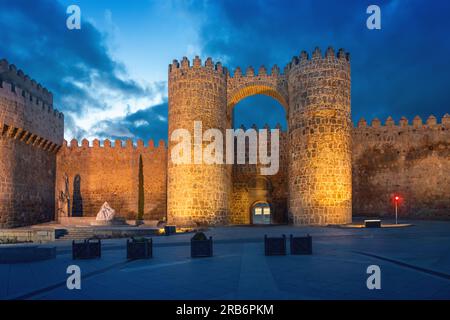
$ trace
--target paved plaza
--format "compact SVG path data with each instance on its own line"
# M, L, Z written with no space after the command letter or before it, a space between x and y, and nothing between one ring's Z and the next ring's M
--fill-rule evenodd
M97 260L72 260L70 241L62 241L50 244L57 247L57 259L31 263L13 264L0 264L0 299L260 299L450 299L450 222L426 221L407 221L413 226L402 228L367 229L353 229L332 227L248 226L211 228L206 233L214 238L214 256L210 258L190 259L190 234L154 237L154 259L126 261L125 239L103 240L102 258ZM308 233L313 236L313 256L264 256L263 235L304 235ZM66 288L67 266L75 264L81 268L82 278L80 290L70 290ZM381 269L381 290L369 290L365 283L369 276L366 272L368 265L378 265Z

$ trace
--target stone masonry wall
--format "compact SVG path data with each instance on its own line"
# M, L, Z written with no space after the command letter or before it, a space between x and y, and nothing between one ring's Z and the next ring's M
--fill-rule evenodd
M81 147L76 140L72 140L68 147L66 141L57 156L57 182L56 203L58 203L58 197L65 188L64 176L67 175L69 182L69 190L71 202L70 216L96 216L103 203L107 201L116 211L117 215L130 219L136 219L138 208L138 191L139 155L142 155L144 180L144 197L145 201L144 220L162 220L166 215L166 173L167 151L164 145L164 141L159 141L159 146L155 147L152 140L147 147L140 139L135 147L130 139L123 146L122 141L117 140L112 147L110 140L105 140L101 147L99 140L94 140L92 147L87 140L83 140ZM58 215L64 215L63 211L60 210Z
M368 126L364 119L360 120L357 127L353 131L353 215L381 216L394 214L393 196L399 195L401 199L399 209L400 217L406 216L414 218L450 218L450 115L446 114L439 124L434 116L429 117L424 125L418 116L409 124L407 118L402 118L397 125L390 116L383 127L377 118Z
M289 212L292 222L297 225L310 224L319 225L348 223L352 221L351 184L351 131L352 127L350 116L350 66L348 54L340 49L336 57L333 49L329 48L323 57L320 49L316 48L310 60L306 52L302 52L300 58L294 57L289 69L289 144L290 149L289 158Z
M51 221L54 219L54 192L56 165L56 158L55 154L44 149L27 145L26 143L2 136L0 139L0 228L7 228L24 226Z
M214 65L209 57L202 66L201 60L196 56L191 66L189 60L184 57L180 64L175 60L169 67L169 112L168 195L168 222L180 225L199 225L206 224L219 225L228 223L229 209L229 197L231 185L230 168L223 164L202 164L202 158L198 164L194 158L194 150L201 147L205 148L210 142L195 142L194 137L194 121L201 121L201 133L209 129L217 129L221 131L224 137L228 121L226 111L226 72L219 63ZM191 157L187 164L177 164L172 161L171 153L177 142L171 141L172 133L180 128L191 136Z
M51 93L5 60L0 60L0 227L19 227L53 220L55 211L54 202L56 162L56 154L60 147L63 140L63 115L53 108L53 101Z

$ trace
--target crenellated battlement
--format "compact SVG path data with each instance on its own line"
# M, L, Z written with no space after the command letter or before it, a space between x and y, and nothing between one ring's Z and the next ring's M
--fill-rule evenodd
M10 100L26 104L36 108L36 109L43 113L48 113L48 115L53 117L58 120L59 119L64 120L64 114L58 110L54 108L53 104L49 104L44 100L37 98L28 91L22 89L11 83L0 80L0 96L2 97L9 98ZM50 118L48 119L51 121L54 119Z
M239 129L241 129L245 131L250 128L256 130L264 129L268 130L269 134L271 129L279 129L281 133L286 133L287 131L285 128L283 129L280 123L276 123L278 124L274 127L276 128L270 128L270 127L267 123L260 127L259 127L255 124L248 128L246 126L242 125L239 126L239 128L234 128L234 130Z
M306 51L302 50L299 56L294 56L284 69L284 73L289 73L290 70L297 66L301 67L314 66L329 66L332 64L342 66L348 68L350 67L350 54L343 49L339 49L336 53L333 47L328 47L324 55L320 48L316 47L310 56Z
M415 116L411 122L405 117L401 117L397 124L394 119L390 115L385 121L383 125L377 117L373 119L370 124L363 118L360 119L355 127L355 128L360 129L381 129L396 128L400 129L404 128L419 129L450 129L450 114L447 113L442 117L439 123L434 115L430 115L424 123L420 116Z
M39 137L35 141L43 140L47 141L51 144L60 146L63 140L64 128L64 115L53 107L53 96L48 90L25 74L22 70L17 70L16 66L8 63L5 59L0 61L0 107L2 111L0 114L0 127L9 132L23 133L23 135L8 134L4 136L16 139L17 137L22 141L28 141L25 137Z
M86 139L81 140L81 145L77 139L73 139L69 142L65 140L63 142L62 148L68 150L92 149L93 150L99 149L104 150L116 150L121 151L125 150L140 151L144 152L147 151L153 152L154 151L159 151L166 152L167 148L164 140L160 139L157 146L152 138L146 145L142 139L137 140L135 144L132 139L122 140L118 139L113 142L108 139L102 141L95 139L91 142Z
M353 151L353 155L358 158L361 152L365 152L371 148L383 148L387 146L391 146L391 148L396 148L403 157L412 158L407 155L414 154L418 150L425 150L422 152L428 152L433 149L440 150L444 152L449 148L448 143L450 139L450 115L446 113L438 123L436 116L430 115L425 122L418 116L414 117L411 123L407 118L403 117L396 123L393 118L389 116L383 123L377 118L373 119L369 125L365 119L359 120L358 124L352 129Z
M172 64L169 64L169 74L175 72L186 71L192 69L202 69L202 68L206 70L215 71L220 74L226 75L228 72L227 68L222 66L221 62L214 63L211 57L208 57L203 65L201 60L199 56L196 56L193 60L191 66L191 61L187 57L183 57L181 61L173 60Z
M283 73L281 73L280 68L276 65L272 66L269 73L267 68L263 65L259 67L257 72L255 72L255 70L253 66L249 66L245 69L245 73L243 73L241 67L236 67L233 73L234 74L229 74L229 78L253 77L283 77L286 75Z
M296 65L311 65L321 63L338 62L347 66L349 66L350 60L350 54L341 48L336 53L333 47L328 47L324 55L319 47L316 47L310 56L304 49L299 56L294 56L292 59L281 72L280 68L276 65L271 68L269 73L267 68L263 65L259 67L257 73L253 66L248 66L243 73L241 66L236 67L232 75L227 68L222 66L221 62L214 63L211 57L208 57L203 65L199 56L196 56L191 62L187 57L183 57L181 61L175 59L169 66L169 72L175 72L178 70L188 70L194 68L199 68L212 69L227 74L229 78L252 77L273 77L286 76L291 68Z
M33 79L32 79L21 70L17 68L14 64L10 64L5 58L0 61L0 87L3 82L9 82L12 86L12 90L19 88L27 93L27 98L40 100L47 105L52 106L53 104L53 97L52 93L40 84ZM20 94L24 94L21 91Z

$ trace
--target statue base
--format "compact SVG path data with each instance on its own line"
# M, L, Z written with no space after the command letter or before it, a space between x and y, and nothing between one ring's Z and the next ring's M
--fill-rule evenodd
M128 225L126 222L125 218L120 217L116 217L112 220L96 220L90 223L91 226L124 226Z

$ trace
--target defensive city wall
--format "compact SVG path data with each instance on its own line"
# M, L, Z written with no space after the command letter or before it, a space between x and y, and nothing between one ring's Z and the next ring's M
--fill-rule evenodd
M353 129L353 158L352 162L353 190L353 213L360 215L383 215L392 214L394 210L393 201L394 194L400 196L399 212L401 216L408 216L416 218L435 218L450 219L450 114L445 114L439 122L436 117L430 116L424 123L420 117L415 117L411 122L403 116L397 124L390 116L385 122L383 126L379 119L374 119L369 126L364 119L359 121L357 127Z
M58 217L70 216L74 217L95 216L105 201L123 217L129 219L136 219L138 210L139 172L139 157L142 157L142 170L144 178L144 220L159 220L165 216L166 208L166 176L167 150L162 139L156 147L152 139L146 146L141 139L134 145L131 140L124 141L116 140L113 145L108 139L102 142L94 140L90 146L88 140L83 140L80 145L74 138L68 146L66 140L58 154L57 163L57 207L64 196L67 178L70 198L69 208L65 205L59 205Z
M49 91L5 60L0 60L0 226L15 227L53 220L55 211L54 199L56 170L56 155L60 148L63 140L64 115L53 108L53 96Z
M270 203L273 223L313 224L318 225L349 223L354 215L384 216L393 214L393 196L400 195L400 216L450 219L450 117L447 113L440 121L431 115L425 122L417 117L409 121L402 117L397 124L390 116L383 124L376 118L369 124L362 118L355 127L350 118L350 56L341 49L336 55L331 47L323 54L316 48L311 57L304 51L284 68L282 74L276 65L268 73L265 67L258 68L258 74L250 66L243 75L239 67L231 74L227 69L209 59L203 64L200 59L175 61L169 66L169 137L175 129L193 130L194 121L202 121L203 131L212 128L222 131L232 127L233 107L245 97L256 94L265 94L279 101L286 111L288 129L280 133L280 161L278 174L266 176L260 174L260 164L174 164L169 156L176 142L169 141L167 148L162 140L156 146L152 140L146 144L142 141L69 141L63 141L63 115L54 109L52 94L4 60L0 61L0 227L16 227L68 217L95 216L105 200L123 217L134 220L138 211L139 158L142 158L144 181L144 220L167 220L171 223L182 225L207 224L252 224L251 208L258 202ZM192 148L198 147L198 142L192 140Z
M387 216L393 214L393 195L401 195L402 202L399 207L399 215L420 218L450 218L450 142L450 116L446 115L439 121L431 115L424 123L418 116L412 121L403 118L396 124L391 117L382 123L376 118L369 124L363 119L352 130L352 145L353 215L376 216ZM143 155L143 166L145 190L145 219L164 219L166 212L167 149L161 141L159 147L154 146L151 140L147 147L139 139L135 145L129 140L125 142L117 141L111 146L111 142L105 140L102 144L97 140L90 144L85 140L80 144L74 139L70 144L64 143L58 154L58 179L62 184L59 189L63 190L63 173L68 174L70 194L74 196L72 207L76 215L95 216L102 203L106 200L125 217L134 218L137 212L138 160L139 154ZM288 221L288 186L287 182L288 166L287 131L282 131L280 137L280 168L278 174L271 176L262 176L258 169L261 165L245 164L232 166L231 178L233 183L230 193L230 224L247 224L252 222L250 212L252 205L258 202L266 202L272 205L274 223L282 223ZM78 194L73 192L74 182L79 175L80 196L83 200L83 213L77 211L76 199Z

